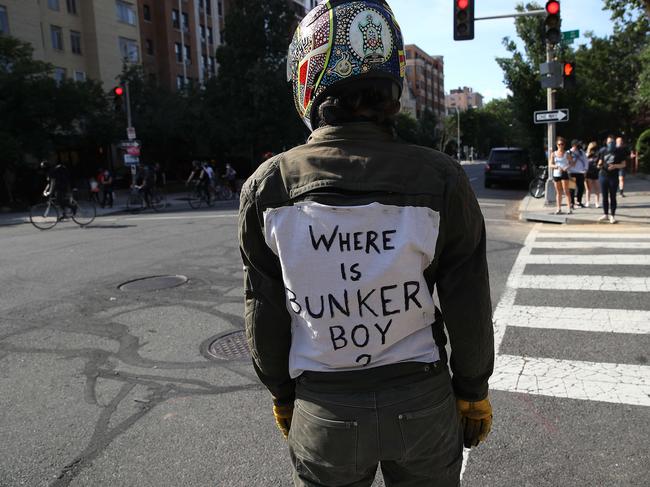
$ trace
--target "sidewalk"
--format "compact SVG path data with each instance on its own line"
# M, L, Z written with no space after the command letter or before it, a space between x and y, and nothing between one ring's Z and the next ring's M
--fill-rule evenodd
M115 192L114 199L114 204L112 208L102 208L97 205L97 218L108 215L120 213L125 213L130 214L126 208L126 202L129 190L120 190ZM165 209L161 210L160 213L171 211L187 210L192 211L187 200L187 192L167 194L167 200ZM23 212L7 213L0 213L0 226L17 225L19 224L30 223L28 210ZM235 200L227 201L215 201L214 209L217 209L224 205L232 204ZM152 214L154 210L145 210L148 214Z
M625 182L625 198L617 196L617 204L616 219L621 224L650 224L650 179L645 175L627 175ZM572 214L566 214L566 205L563 205L563 214L555 215L555 204L545 206L545 198L536 199L528 194L520 204L519 215L520 220L552 223L565 224L589 224L598 223L598 219L603 213L602 208L576 208ZM609 223L603 221L604 225Z

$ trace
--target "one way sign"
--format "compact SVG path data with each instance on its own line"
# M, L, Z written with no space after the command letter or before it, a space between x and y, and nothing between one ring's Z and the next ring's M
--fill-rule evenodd
M559 122L569 122L569 109L555 109L557 110L543 111L538 111L534 112L534 124L545 124Z

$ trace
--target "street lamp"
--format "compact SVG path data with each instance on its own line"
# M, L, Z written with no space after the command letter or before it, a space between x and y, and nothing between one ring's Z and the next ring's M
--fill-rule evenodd
M461 148L460 129L460 113L458 107L455 105L453 105L457 113L457 159L460 163L461 157Z

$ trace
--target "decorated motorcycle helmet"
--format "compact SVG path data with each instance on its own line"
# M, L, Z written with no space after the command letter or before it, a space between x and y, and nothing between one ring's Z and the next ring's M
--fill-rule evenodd
M383 0L328 0L317 5L301 22L297 28L289 48L287 63L287 80L291 82L296 110L309 129L316 126L318 105L329 95L343 88L348 84L362 80L393 84L396 100L401 96L405 67L405 55L401 31L388 4Z

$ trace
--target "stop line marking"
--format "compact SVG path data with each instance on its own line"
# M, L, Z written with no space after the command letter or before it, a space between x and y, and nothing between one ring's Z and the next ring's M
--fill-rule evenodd
M627 242L625 241L617 242L583 241L536 241L533 248L553 249L557 250L574 249L591 249L595 248L622 249L650 249L650 242Z
M565 242L567 241L563 239L604 240L615 240L619 239L623 240L632 239L650 239L650 234L646 233L598 233L576 232L569 232L565 233L557 232L538 232L538 238L549 238L560 239ZM541 241L537 240L537 244Z

